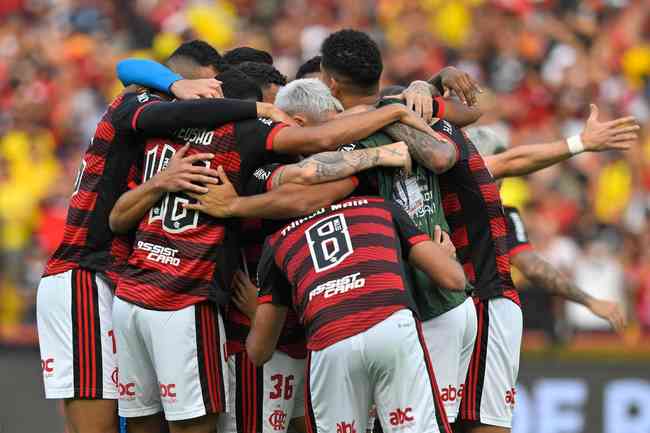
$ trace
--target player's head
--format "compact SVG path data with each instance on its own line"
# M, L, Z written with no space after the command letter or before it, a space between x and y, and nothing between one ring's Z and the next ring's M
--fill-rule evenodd
M257 49L250 47L244 46L242 47L235 48L225 53L223 57L223 60L230 65L235 66L245 62L254 62L263 63L271 65L273 64L273 59L270 53L266 51Z
M260 87L251 79L247 75L235 68L228 68L228 69L216 76L216 79L222 82L221 87L225 98L256 101L262 101L263 96Z
M383 87L379 93L379 97L382 98L388 96L392 96L399 95L406 89L404 86L398 85L390 85L392 86Z
M321 75L323 80L330 88L334 96L339 97L346 94L361 96L372 96L378 92L380 79L383 68L381 55L378 45L365 33L350 29L346 29L334 33L327 37L322 45Z
M206 42L199 40L194 40L182 44L170 55L165 64L175 72L187 79L212 78L223 69L223 61L221 56L218 51Z
M243 72L259 86L262 90L264 98L264 102L273 103L277 93L280 88L285 85L287 81L285 76L280 73L276 68L271 65L266 63L250 62L245 62L238 65L236 68Z
M299 67L295 77L295 79L312 78L320 78L321 72L321 63L322 57L319 55L315 56L308 60Z
M331 120L342 108L340 103L337 99L333 97L329 89L321 80L313 79L301 79L292 81L279 90L276 98L275 105L293 117L297 123L303 126L313 125Z

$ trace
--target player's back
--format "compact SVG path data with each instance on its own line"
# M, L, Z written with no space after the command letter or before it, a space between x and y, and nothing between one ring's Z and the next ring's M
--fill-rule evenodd
M507 240L506 219L497 186L478 150L464 132L447 121L441 120L433 125L433 129L447 137L455 144L458 154L458 161L451 169L439 176L445 214L450 227L452 240L456 248L458 258L462 264L468 279L475 287L477 296L482 299L504 296L519 301L511 277Z
M395 312L411 305L403 272L402 243L410 241L409 234L400 233L396 219L409 217L393 204L377 197L352 197L326 209L322 209L307 217L294 221L269 238L260 263L259 276L263 303L266 291L276 284L291 287L292 303L307 331L309 349L319 350L336 342L369 329ZM425 236L418 232L410 235ZM275 286L272 293L278 293Z
M63 240L48 262L43 276L56 274L81 267L90 270L103 272L114 270L125 262L129 251L130 241L127 236L115 236L111 231L108 224L108 218L114 204L127 187L128 183L135 180L137 169L137 164L142 152L142 138L136 131L134 126L141 107L150 103L157 102L158 98L148 93L126 93L117 97L109 106L100 121L85 153L76 177L65 226ZM108 276L115 281L116 275L108 272Z

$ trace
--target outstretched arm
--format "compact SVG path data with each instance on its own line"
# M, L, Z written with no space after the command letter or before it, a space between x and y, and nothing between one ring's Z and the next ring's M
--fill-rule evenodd
M620 305L615 302L601 300L593 297L581 290L565 275L542 258L538 253L530 249L521 252L511 257L511 262L532 284L564 299L581 304L589 309L596 315L608 321L615 330L620 332L624 328L626 321L625 315Z
M634 117L626 117L607 122L598 122L598 108L592 104L589 118L582 133L567 140L561 140L550 143L518 146L499 154L484 157L485 163L495 179L529 174L570 158L575 155L584 151L597 152L609 150L627 150L638 140L638 132L640 128Z
M464 290L466 283L466 278L463 270L460 264L440 245L430 240L426 241L420 242L412 247L409 256L409 262L428 275L430 279L442 287L450 290L459 291Z
M275 349L285 321L288 307L269 303L258 304L255 315L252 320L251 328L246 340L246 349L249 357L254 365L258 366L262 365L270 359Z
M409 174L411 169L411 160L408 148L402 141L374 148L356 150L349 152L341 152L335 151L318 153L297 163L281 166L273 172L271 180L272 189L286 183L292 183L310 185L325 183L345 178L367 169L379 166L403 168Z

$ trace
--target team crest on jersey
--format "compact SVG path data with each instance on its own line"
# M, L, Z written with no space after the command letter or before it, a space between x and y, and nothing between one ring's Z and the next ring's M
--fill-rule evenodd
M268 180L271 174L271 171L264 168L258 168L253 174L253 176L259 180L264 181Z

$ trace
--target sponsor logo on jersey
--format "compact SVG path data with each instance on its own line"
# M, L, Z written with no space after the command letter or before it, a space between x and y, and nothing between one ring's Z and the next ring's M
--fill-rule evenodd
M414 421L414 417L412 415L412 407L407 407L404 409L399 408L389 413L389 421L392 426L401 426Z
M253 174L253 176L260 180L264 181L268 180L271 174L271 171L263 168L258 168Z
M118 387L118 388L120 399L129 400L134 400L136 395L135 390L135 383L128 383L124 384L119 382Z
M176 399L176 384L165 384L159 383L160 393L161 397L169 400L175 403Z
M55 361L54 358L48 358L44 359L41 359L41 366L43 373L46 377L51 377L54 373L54 365Z
M214 134L214 131L205 129L195 128L181 128L176 134L177 138L186 142L186 143L206 145L211 145Z
M454 386L450 385L441 389L441 398L443 402L447 402L447 401L451 402L462 399L464 391L464 384L461 384L458 389Z
M360 288L365 286L366 278L359 278L360 274L359 272L342 277L339 279L328 281L319 285L309 293L309 300L310 302L313 298L322 294L325 299L329 298L335 295L345 293L351 290Z
M163 264L169 264L173 266L179 266L180 262L180 258L176 257L178 250L143 241L138 241L136 248L143 251L148 252L146 259L155 262Z
M453 135L453 130L451 124L444 120L441 120L440 122L440 126L441 124L443 130L449 135Z
M143 103L144 103L150 100L150 95L147 93L146 92L138 94L137 98L138 102Z
M268 417L268 421L272 428L276 431L282 431L286 429L285 425L286 421L287 413L278 408L273 411Z
M355 422L349 423L348 423L344 421L337 423L337 426L336 433L356 433Z
M505 398L505 402L512 407L516 406L515 405L516 395L516 390L513 388L509 389L511 390L506 391Z
M259 117L258 119L259 121L267 126L272 126L273 122L273 120L268 118Z

